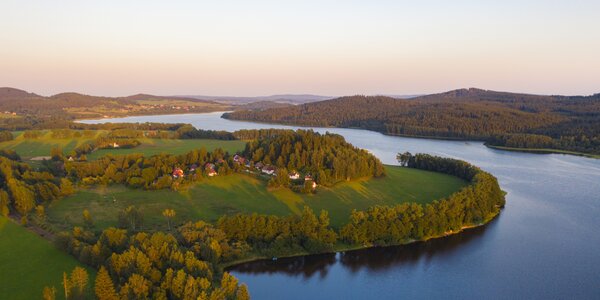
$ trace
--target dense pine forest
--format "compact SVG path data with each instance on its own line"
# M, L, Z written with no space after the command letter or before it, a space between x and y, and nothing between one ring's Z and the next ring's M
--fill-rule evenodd
M261 161L266 164L271 164L282 170L282 174L298 170L304 174L311 174L320 185L332 185L339 181L355 179L362 177L379 177L384 175L384 169L382 163L371 154L364 150L359 149L347 143L342 136L329 133L322 135L309 131L300 130L296 132L290 131L281 131L273 137L257 139L249 142L243 154L255 161Z
M491 145L528 148L545 148L600 154L600 94L586 97L576 96L543 96L498 92L475 89L464 89L450 92L407 99L398 99L382 96L353 96L295 106L276 108L260 111L237 111L225 114L225 118L273 123L315 126L351 127L368 129L394 135L483 140Z

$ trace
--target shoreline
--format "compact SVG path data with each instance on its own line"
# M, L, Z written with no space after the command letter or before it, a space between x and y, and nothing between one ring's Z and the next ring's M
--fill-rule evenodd
M491 149L506 151L517 152L529 153L540 154L558 154L578 156L583 157L595 159L600 159L600 155L580 152L565 150L545 148L521 148L502 146L490 145L486 143L485 146Z
M72 120L72 122L79 123L83 121L99 121L103 120L116 119L134 117L143 117L162 116L166 116L170 115L174 116L181 115L204 114L217 113L222 113L231 112L234 110L229 110L225 111L221 110L216 111L198 112L180 112L174 113L170 112L164 113L148 114L130 115L114 116L95 118L77 118ZM176 124L175 122L171 124ZM185 122L182 123L185 124ZM131 122L126 122L129 123ZM85 124L87 123L82 123Z
M566 150L539 148L519 148L500 146L488 145L485 139L467 138L454 137L434 136L411 135L405 134L392 134L372 129L357 127L347 127L325 126L317 126L297 125L285 123L267 122L260 122L248 120L242 120L225 118L222 115L221 118L231 121L236 122L236 121L270 125L277 125L307 128L333 128L344 129L365 130L379 133L386 136L411 138L461 142L470 142L481 143L485 146L492 149L516 152L521 152L539 154L558 154L571 155L595 159L600 159L600 155Z
M502 209L501 207L496 213L487 217L482 223L473 225L467 225L462 227L458 230L447 232L443 234L418 240L411 240L404 243L389 245L385 245L381 246L377 245L366 245L368 246L340 244L336 246L330 251L315 253L298 253L280 256L276 256L276 258L295 258L314 255L329 254L335 254L350 251L366 250L375 248L386 247L392 247L403 246L420 242L426 242L430 240L442 238L453 235L459 234L467 230L487 225L490 222L499 216ZM271 260L274 257L260 256L254 256L240 259L218 265L221 271L227 271L232 268L248 263Z
M556 154L571 155L595 159L600 159L600 155L566 150L541 148L520 148L500 146L490 145L483 139L453 137L433 136L412 135L402 134L392 134L366 128L354 127L319 126L312 126L270 122L262 122L247 120L241 120L225 118L221 114L220 118L234 122L245 122L268 125L275 125L304 128L331 128L344 129L365 130L379 133L386 136L436 140L463 142L470 142L483 143L483 145L491 149L507 151L540 154ZM97 121L121 118L152 116L185 115L198 114L221 113L227 113L233 111L213 111L209 112L191 112L156 114L127 115L104 118L80 119L74 119L73 122L80 123L83 121Z

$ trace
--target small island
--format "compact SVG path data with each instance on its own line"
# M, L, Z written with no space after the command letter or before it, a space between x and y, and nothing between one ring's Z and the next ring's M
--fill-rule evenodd
M422 154L400 153L397 158L401 166L386 166L371 154L348 143L339 135L318 133L308 130L241 130L232 133L200 130L184 124L79 124L77 129L32 130L12 133L0 146L0 171L3 179L0 188L1 233L12 236L13 243L3 248L22 248L30 255L41 255L36 270L47 260L58 262L44 272L34 270L22 276L45 276L38 290L32 289L31 297L62 292L79 297L100 293L131 298L164 296L168 298L245 299L249 292L225 271L226 267L250 260L331 252L378 246L399 245L443 236L486 223L504 207L504 195L493 176L466 162ZM3 252L4 256L18 256L21 252Z

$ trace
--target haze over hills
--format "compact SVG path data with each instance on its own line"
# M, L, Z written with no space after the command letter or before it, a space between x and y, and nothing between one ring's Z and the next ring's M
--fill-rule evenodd
M335 98L337 97L306 94L280 94L282 95L259 96L251 96L247 97L239 96L217 96L195 95L186 95L181 97L185 97L197 99L210 100L230 104L246 104L256 102L263 102L267 101L280 103L299 104L307 103L326 100Z
M185 95L184 97L207 100L212 100L218 102L236 105L259 102L263 103L270 102L292 104L296 105L301 104L316 102L338 98L339 97L307 94L278 94L279 95L245 97L235 96L216 96L194 95ZM423 94L407 95L387 95L381 95L395 98L404 99L414 98L422 95Z

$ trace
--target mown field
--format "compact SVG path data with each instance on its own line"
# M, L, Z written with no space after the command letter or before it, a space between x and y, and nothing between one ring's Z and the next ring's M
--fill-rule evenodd
M22 132L12 133L15 135L15 139L11 141L1 142L0 145L0 149L15 150L22 158L26 160L33 157L44 156L49 156L52 148L59 147L66 153L72 150L79 145L80 145L94 139L103 132L101 131L97 131L93 133L93 135L87 137L62 139L52 138L50 131L45 131L42 136L34 139L28 139L23 137Z
M180 154L188 152L193 149L205 148L209 151L219 147L231 153L243 150L245 146L245 141L229 141L204 139L192 140L164 139L149 139L144 138L138 139L142 144L136 148L126 149L102 149L94 152L88 155L88 159L96 159L110 153L116 155L120 154L141 153L145 155L153 155L163 153L176 154ZM15 134L15 140L0 143L0 149L7 149L16 151L25 161L34 157L49 156L52 148L57 147L62 148L65 154L82 144L90 141L98 137L103 131L95 131L92 135L87 137L58 139L52 137L50 132L48 131L41 136L35 139L27 139L23 137L21 132Z
M237 140L229 141L205 139L191 139L187 140L173 139L140 139L138 140L143 143L137 147L129 149L102 149L94 152L87 156L90 159L96 159L108 154L122 154L141 153L147 156L163 153L167 153L176 155L186 153L194 149L198 149L204 147L206 150L211 151L219 147L231 153L244 150L246 142Z
M442 174L406 168L387 166L387 176L383 178L340 183L331 188L319 187L315 195L306 195L295 193L288 189L282 188L271 190L267 189L265 180L248 175L238 174L208 178L185 191L177 192L167 190L147 191L120 186L98 187L82 190L70 197L53 202L47 211L50 220L59 229L83 224L82 211L87 208L91 213L97 229L116 225L118 212L131 205L141 208L144 215L145 230L166 229L166 221L162 214L163 209L170 208L176 211L175 224L198 219L214 221L224 214L247 213L286 215L300 212L303 206L307 205L317 212L323 209L329 211L332 225L336 227L346 223L352 209L366 209L375 205L390 205L405 202L425 203L450 195L467 183L455 177Z
M0 299L9 299L13 300L20 299L26 300L33 299L41 299L44 286L54 286L57 290L57 299L63 299L63 293L61 287L62 275L65 270L68 274L76 266L82 266L76 259L54 247L50 242L5 218L0 216ZM92 287L96 272L92 269L88 268L90 287Z

